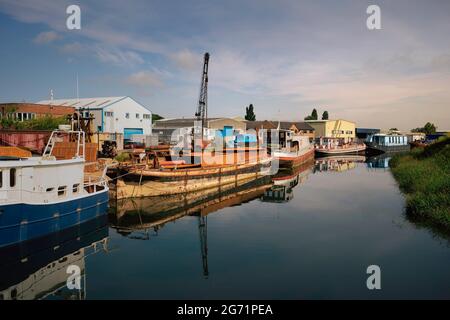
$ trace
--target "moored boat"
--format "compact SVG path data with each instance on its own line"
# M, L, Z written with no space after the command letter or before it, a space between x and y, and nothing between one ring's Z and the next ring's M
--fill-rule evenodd
M53 131L41 157L31 157L27 158L13 157L0 161L0 247L4 247L25 241L42 237L46 235L72 227L106 213L108 202L108 186L103 176L93 180L85 181L84 171L85 159L85 152L84 131ZM57 159L52 152L56 144L63 144L69 141L76 143L76 151L71 159Z
M387 152L385 153L394 152L402 152L409 151L410 147L407 136L397 133L383 134L379 133L381 134L376 134L368 136L365 142L368 148L376 152Z
M329 155L350 154L354 154L364 152L366 149L366 145L363 143L359 143L354 141L346 142L340 138L320 138L318 143L315 147L315 152L320 155Z

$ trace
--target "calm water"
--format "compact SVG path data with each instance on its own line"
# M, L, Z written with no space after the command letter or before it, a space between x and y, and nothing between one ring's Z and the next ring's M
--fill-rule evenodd
M45 287L51 277L58 277L56 273L41 281L27 286L37 292L50 292L48 298L77 297L92 299L114 298L177 299L212 299L217 298L284 299L387 298L450 298L450 248L444 236L409 222L404 214L404 199L388 169L372 167L383 167L383 160L371 165L363 162L323 160L302 168L291 176L277 177L277 186L270 187L271 181L266 179L240 186L237 190L222 190L220 196L214 192L190 197L127 201L119 204L109 215L109 227L82 237L84 250L76 258L84 274L81 293L64 289L53 292ZM381 267L381 290L371 291L366 288L366 268L373 263ZM68 264L72 256L69 248L63 264ZM11 290L13 283L0 290ZM22 275L17 281L27 282ZM59 277L65 281L63 272Z

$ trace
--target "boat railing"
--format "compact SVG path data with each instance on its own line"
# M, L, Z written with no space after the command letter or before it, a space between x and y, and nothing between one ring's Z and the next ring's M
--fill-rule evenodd
M76 135L74 139L77 145L75 154L72 159L76 159L80 158L84 159L85 157L86 146L85 145L85 131L61 130L53 130L51 135L44 149L42 156L44 158L51 158L53 155L53 150L58 139L63 139L62 137L65 135L69 137Z

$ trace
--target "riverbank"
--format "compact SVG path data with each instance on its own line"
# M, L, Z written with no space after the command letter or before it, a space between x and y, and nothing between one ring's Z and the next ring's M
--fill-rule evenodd
M413 149L408 154L400 154L393 157L390 162L391 170L401 189L406 196L406 202L407 214L416 219L446 228L450 228L450 138L448 137L424 148Z

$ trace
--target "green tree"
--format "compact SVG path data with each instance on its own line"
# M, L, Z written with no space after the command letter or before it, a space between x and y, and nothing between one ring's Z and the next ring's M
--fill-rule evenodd
M313 120L317 120L318 118L318 114L316 109L314 108L312 111L311 115L312 119Z
M436 133L436 129L437 129L435 125L429 122L427 122L424 127L424 131L422 131L426 134L432 134Z
M245 120L250 121L254 121L256 120L256 116L254 112L254 109L253 104L250 104L247 108L246 106L246 111Z
M329 118L329 116L328 111L324 111L322 115L322 120L328 120Z
M427 134L432 134L436 133L436 130L437 128L433 123L427 122L424 127L422 127L416 128L411 130L411 132L419 132Z
M305 117L304 120L314 120L312 116L310 115L309 115Z
M165 118L159 115L160 114L152 113L152 123L156 123L154 122L161 119L163 119Z

